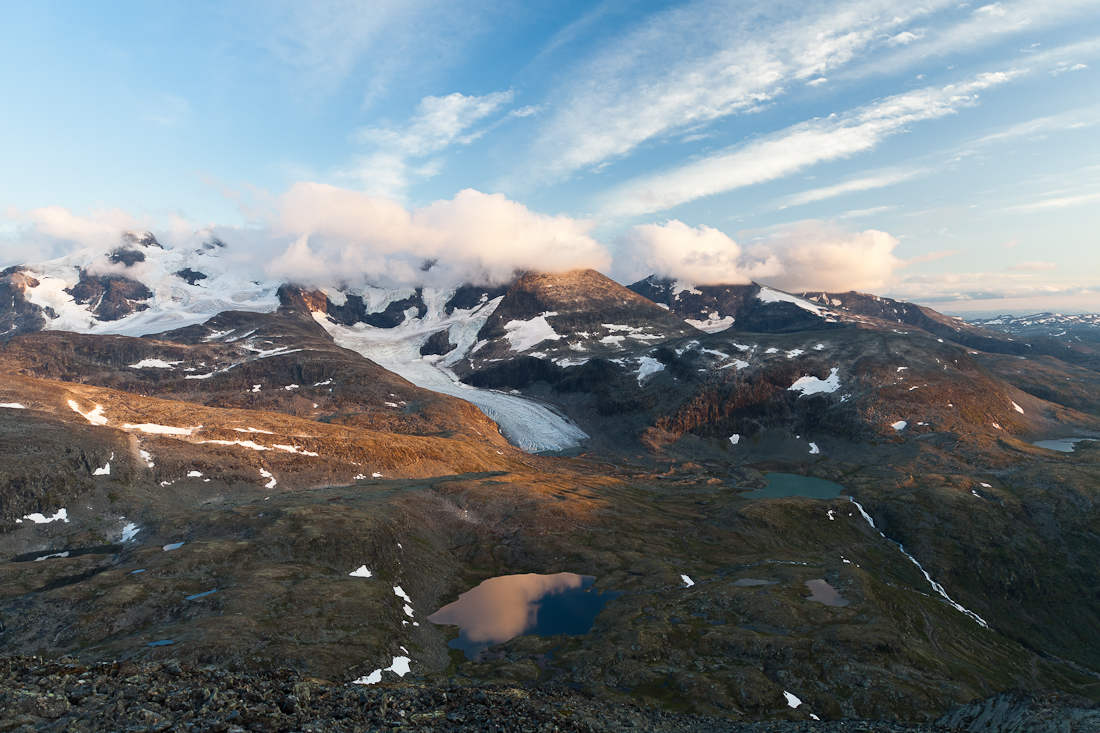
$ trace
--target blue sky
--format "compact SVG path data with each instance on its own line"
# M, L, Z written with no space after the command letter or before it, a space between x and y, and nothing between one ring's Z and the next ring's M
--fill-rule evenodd
M362 267L365 280L400 280L419 270L398 263L453 254L456 274L532 267L596 266L625 283L655 271L689 282L761 280L792 290L861 288L955 311L1100 310L1100 2L927 2L919 10L903 2L553 2L241 2L7 2L0 6L0 86L6 99L0 121L0 259L5 265L60 255L130 227L150 228L169 244L208 229L249 243L272 276L308 271L317 282Z

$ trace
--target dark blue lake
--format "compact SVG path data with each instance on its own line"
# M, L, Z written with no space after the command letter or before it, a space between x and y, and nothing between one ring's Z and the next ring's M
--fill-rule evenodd
M468 659L475 660L489 647L522 635L552 636L559 635L581 635L589 632L597 616L608 602L621 594L611 591L598 592L593 586L596 577L565 573L551 575L521 574L488 579L428 617L429 621L441 625L455 625L459 627L459 637L448 643L449 647L462 650Z
M769 473L764 477L769 481L768 486L762 489L742 494L743 499L779 498L793 496L800 496L818 499L831 499L836 498L845 490L843 486L828 480L783 473Z

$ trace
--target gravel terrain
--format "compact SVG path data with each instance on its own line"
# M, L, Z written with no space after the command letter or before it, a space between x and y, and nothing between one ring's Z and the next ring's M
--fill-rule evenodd
M872 731L884 733L944 730L933 726L864 721L739 723L712 717L688 715L605 701L565 686L530 689L519 686L466 687L387 683L369 687L335 684L282 669L253 674L237 673L206 667L196 668L171 662L140 665L124 662L85 664L66 658L52 661L18 656L0 659L0 731L198 731L212 733L236 733L244 731L362 731L385 730L424 731L737 731L747 733L834 731Z

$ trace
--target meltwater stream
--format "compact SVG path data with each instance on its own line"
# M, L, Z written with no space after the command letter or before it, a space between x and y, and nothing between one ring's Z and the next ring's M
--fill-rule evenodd
M951 599L941 584L935 581L930 575L912 555L907 552L902 544L890 539L880 530L876 526L872 518L856 500L849 496L849 501L855 505L862 516L883 538L896 545L899 549L921 572L933 588L954 608L970 617L986 629L990 628L986 622L978 615Z

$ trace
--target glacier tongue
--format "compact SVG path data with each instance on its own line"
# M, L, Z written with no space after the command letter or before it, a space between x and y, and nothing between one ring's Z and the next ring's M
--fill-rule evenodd
M465 400L473 404L500 426L501 432L512 444L527 452L568 449L576 446L589 437L579 427L548 405L518 396L493 390L475 388L461 383L448 367L463 358L476 343L476 335L499 303L499 298L469 310L456 309L448 316L443 309L452 291L424 288L423 297L428 310L422 318L408 318L395 328L377 328L362 324L349 327L335 324L322 313L313 313L315 320L328 331L339 346L353 350L420 387ZM432 333L448 329L451 341L458 347L444 357L420 355L420 348Z

